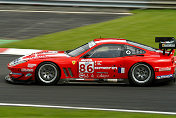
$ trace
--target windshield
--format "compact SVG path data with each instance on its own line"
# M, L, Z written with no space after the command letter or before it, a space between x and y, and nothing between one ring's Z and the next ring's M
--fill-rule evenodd
M138 43L130 41L127 41L127 43L128 43L135 46L140 47L147 50L152 51L157 51L158 49L145 45Z
M74 57L79 55L86 51L92 47L96 45L94 41L92 41L90 42L85 44L75 49L66 51L66 53L70 56Z

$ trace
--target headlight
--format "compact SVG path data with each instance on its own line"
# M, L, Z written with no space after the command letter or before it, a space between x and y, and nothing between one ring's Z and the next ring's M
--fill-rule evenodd
M8 64L11 66L15 66L19 64L27 62L26 60L21 60L23 59L20 58L16 59Z

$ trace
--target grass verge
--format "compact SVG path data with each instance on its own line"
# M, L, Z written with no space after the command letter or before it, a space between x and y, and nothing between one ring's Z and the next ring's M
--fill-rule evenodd
M5 44L18 41L20 40L6 40L0 39L0 45L3 44Z
M64 109L44 108L26 107L17 107L1 106L0 109L0 117L11 118L52 118L50 117L55 118L175 118L175 115L169 115L153 114L135 113L114 112L112 111L105 111L87 110L82 110Z
M17 42L1 45L0 47L7 48L16 48L37 49L42 49L59 50L63 50L72 49L76 47L101 36L103 38L123 38L134 41L149 45L154 47L158 47L158 44L154 43L154 38L157 36L176 36L176 21L175 23L176 15L176 10L136 10L132 11L134 15L121 18L101 23L95 24L90 25L73 29L46 35L39 36L31 39L24 40Z

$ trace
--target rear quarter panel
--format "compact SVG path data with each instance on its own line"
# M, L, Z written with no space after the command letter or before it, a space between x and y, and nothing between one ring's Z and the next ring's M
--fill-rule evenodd
M141 56L142 57L136 56L132 56L124 57L124 65L127 71L125 72L129 73L130 69L134 64L139 63L145 63L149 65L153 68L155 75L155 79L157 75L158 76L173 74L175 69L175 65L172 62L172 58L171 56L167 56L153 55L147 55L143 57ZM158 68L163 68L166 67L171 67L171 71L167 71L157 72L155 71L157 67ZM124 78L128 78L128 74L126 74L122 77Z

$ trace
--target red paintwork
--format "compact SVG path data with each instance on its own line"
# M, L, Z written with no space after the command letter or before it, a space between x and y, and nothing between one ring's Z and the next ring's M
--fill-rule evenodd
M118 67L116 68L121 67L125 68L125 73L118 73L118 69L102 69L96 70L95 68L93 73L79 73L79 64L83 59L84 58L80 58L89 51L98 46L102 44L110 44L108 43L115 44L120 44L131 45L127 43L125 39L115 39L113 38L109 39L95 39L94 42L100 41L97 44L88 50L76 57L71 57L65 54L64 55L64 51L49 51L45 50L38 53L35 53L28 56L24 56L22 59L29 60L25 63L19 64L20 65L12 66L8 65L8 68L14 73L21 73L25 75L29 73L33 75L31 76L24 76L18 79L21 80L26 80L32 77L32 80L35 80L35 70L37 66L41 63L45 61L49 61L54 63L58 65L61 71L61 78L59 79L74 78L85 78L85 80L100 79L105 79L109 78L114 79L120 78L121 79L128 79L128 73L131 67L136 63L142 62L145 63L149 64L153 69L157 71L159 69L157 68L167 67L171 67L171 71L167 71L155 72L155 78L158 76L174 74L175 68L175 61L176 57L173 56L175 49L170 56L164 55L160 52L157 52L151 51L137 47L147 52L142 56L135 56L137 55L123 57L111 58L92 58L92 61L96 64L93 66L98 67L113 67L111 66ZM72 78L70 74L67 78L64 73L63 68L67 68L66 69L70 68L73 74ZM122 40L122 42L115 42L112 40ZM31 65L29 68L28 63L29 65L33 64L37 64L36 65L32 67ZM25 69L29 72L22 72L22 69ZM90 58L86 58L85 61L90 61ZM109 72L107 73L98 73L96 72ZM28 69L32 69L33 71L30 70L30 73ZM68 69L67 72L68 74Z

